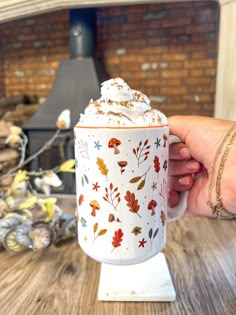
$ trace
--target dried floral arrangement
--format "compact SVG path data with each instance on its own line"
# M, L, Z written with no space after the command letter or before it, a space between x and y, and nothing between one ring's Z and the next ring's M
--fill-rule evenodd
M56 130L54 135L45 144L40 150L26 159L26 149L28 141L27 137L21 128L16 126L11 127L10 134L6 141L6 145L16 147L20 153L19 163L5 174L0 177L0 247L4 248L11 253L19 253L28 250L38 251L47 248L53 244L57 245L64 240L76 238L76 217L63 212L57 204L57 198L50 196L51 191L51 187L58 187L63 183L58 175L61 172L74 172L75 160L71 159L64 162L60 165L48 170L38 170L28 171L24 168L28 163L48 149L63 129L68 129L70 126L70 111L66 109L58 116L56 123ZM3 183L6 177L11 177L10 185L5 186ZM33 179L33 186L31 183Z

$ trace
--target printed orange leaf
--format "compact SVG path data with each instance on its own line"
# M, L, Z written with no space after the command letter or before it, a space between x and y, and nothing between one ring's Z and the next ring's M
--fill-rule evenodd
M145 182L147 174L150 171L151 167L152 166L150 166L145 173L141 176L137 176L132 178L129 182L130 183L136 183L140 181L141 181L138 186L137 189L137 190L141 190L145 185L146 181Z
M137 188L137 190L141 190L144 186L145 184L145 180L146 179L142 180L139 184Z
M96 234L96 232L98 228L98 223L95 223L93 227L94 234L95 232Z
M138 177L133 177L129 182L131 183L135 183L139 181L142 177L140 176L136 176Z
M106 165L103 159L102 159L98 157L97 160L97 164L100 171L102 175L107 176L108 172L107 166Z
M135 194L130 192L131 191L127 191L125 197L124 197L127 202L127 206L129 207L129 211L133 213L136 213L141 219L141 217L138 213L138 212L140 208L139 203L138 205L138 201L139 200L135 199Z
M121 246L121 242L123 241L122 236L123 238L123 233L122 229L117 229L119 230L115 231L113 238L112 244L114 248L113 249L112 251L116 248L120 246Z
M93 227L94 234L94 238L93 243L93 245L96 239L98 238L96 237L103 236L105 233L106 235L107 229L102 229L96 234L98 235L95 235L98 229L98 223L95 223Z
M107 231L107 229L102 229L98 232L98 236L100 236L104 235Z

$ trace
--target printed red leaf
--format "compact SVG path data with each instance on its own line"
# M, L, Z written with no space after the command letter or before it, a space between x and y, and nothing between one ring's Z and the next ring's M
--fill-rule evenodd
M148 138L146 141L145 139L144 146L146 146L148 142Z
M139 203L138 205L138 201L139 200L135 199L135 194L130 192L131 191L127 191L125 197L124 197L127 202L127 207L128 205L129 209L130 212L138 214L139 217L140 215L139 216L138 212L140 208Z
M115 231L113 238L112 244L114 248L121 246L121 242L123 241L122 236L123 238L123 234L122 229L117 229L119 230Z
M78 201L78 204L81 206L84 200L84 195L80 194Z
M153 159L154 164L154 168L156 173L159 173L160 169L160 164L159 157L155 156L154 161Z

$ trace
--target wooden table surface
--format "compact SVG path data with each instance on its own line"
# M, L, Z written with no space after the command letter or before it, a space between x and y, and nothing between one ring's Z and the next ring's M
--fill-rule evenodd
M28 252L20 255L11 255L5 251L0 250L0 315L48 315L52 314L59 315L110 315L131 314L150 315L154 314L183 315L227 315L236 314L236 221L218 221L214 219L200 218L184 218L168 225L168 244L164 250L172 276L177 295L176 302L101 302L97 300L97 295L100 270L100 264L87 257L74 240L59 247L52 247L41 253ZM75 208L75 197L70 197L61 202L62 209L74 212Z

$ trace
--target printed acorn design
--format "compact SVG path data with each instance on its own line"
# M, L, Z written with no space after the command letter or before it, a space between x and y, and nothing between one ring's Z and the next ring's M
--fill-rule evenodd
M115 217L114 214L110 213L108 217L108 222L115 222L113 221L121 223L120 219Z
M114 154L119 154L120 152L118 148L117 148L121 143L121 141L115 138L111 138L108 143L108 147L110 148L114 148Z

